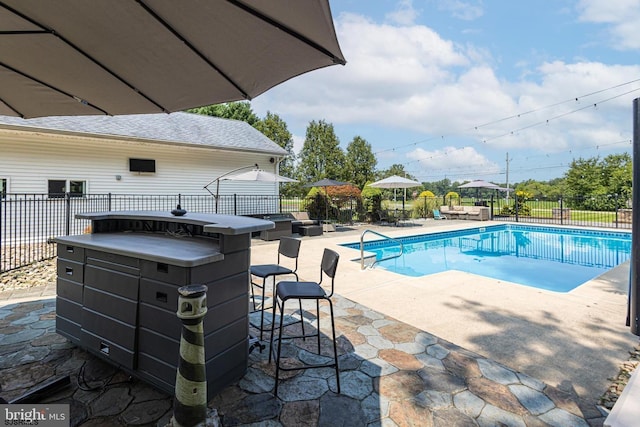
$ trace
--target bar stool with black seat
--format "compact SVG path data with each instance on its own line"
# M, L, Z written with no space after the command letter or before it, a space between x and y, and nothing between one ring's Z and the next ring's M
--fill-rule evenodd
M336 374L337 393L340 393L340 384L334 316L331 298L333 294L335 278L339 256L339 254L334 251L325 247L322 258L320 273L320 280L316 282L282 281L277 284L275 291L273 303L271 342L269 353L270 362L274 346L277 342L277 352L275 356L276 369L274 394L277 398L280 370L287 371L320 368L334 367ZM333 349L333 362L319 365L307 365L299 367L282 367L280 363L282 341L291 339L317 337L318 354L321 354L320 300L325 300L329 303ZM317 332L306 335L302 328L302 335L290 336L292 335L283 336L283 331L288 325L283 324L286 302L291 299L304 300L316 300ZM276 339L273 329L276 321L276 306L279 310L280 315L278 335ZM323 287L323 278L328 276L331 280L329 294ZM304 326L304 314L301 309L300 315Z
M273 278L274 282L274 294L275 292L275 281L277 276L287 275L291 275L295 276L296 280L299 280L297 273L298 263L298 259L301 241L297 239L289 237L281 237L279 243L277 258L277 264L272 264L254 265L250 266L251 282L251 294L253 306L253 312L260 312L260 323L259 327L260 333L260 340L263 340L263 332L270 329L264 327L264 310L272 307L265 307L265 295L266 283L269 278ZM291 259L295 261L293 268L290 268L281 264L281 256ZM262 289L261 300L258 308L254 291L254 287ZM262 279L262 283L258 283L253 279L257 277ZM252 325L257 328L257 325Z

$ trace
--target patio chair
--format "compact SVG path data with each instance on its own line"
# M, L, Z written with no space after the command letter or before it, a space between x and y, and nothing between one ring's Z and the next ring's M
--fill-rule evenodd
M260 340L262 340L264 331L267 330L264 325L264 310L272 307L265 307L265 292L267 279L273 278L275 291L275 281L278 276L287 275L291 275L295 276L296 280L299 280L297 273L298 263L298 259L301 241L297 239L289 237L281 237L279 242L277 260L277 264L267 264L250 266L251 282L251 295L253 306L253 312L260 312L260 322L259 326L253 325L260 330ZM295 261L293 269L281 265L281 256L289 258ZM262 289L261 300L258 308L254 291L254 287ZM254 282L255 277L263 279L261 283Z
M379 210L378 212L377 210L378 221L379 223L384 224L390 225L392 224L397 225L397 220L394 216L390 214L388 210Z
M446 220L447 218L446 216L442 215L438 209L433 209L433 216L435 220Z
M277 397L280 370L285 371L334 367L336 375L337 393L340 393L340 384L338 360L333 307L331 299L334 289L335 276L339 258L339 254L325 247L322 257L319 282L282 281L277 284L273 304L271 343L269 354L269 362L276 342L278 351L275 355L276 370L274 395ZM281 366L282 341L300 338L317 337L317 344L318 354L321 355L320 310L320 300L328 301L331 324L333 349L333 362L321 364L304 364L304 366L287 367ZM283 336L283 329L288 326L282 323L285 316L285 305L287 301L292 299L299 299L300 305L302 300L316 300L316 332L307 335L302 329L302 335L291 335ZM280 310L280 317L278 334L277 339L274 334L276 307ZM321 284L325 276L331 278L330 290L328 294ZM304 313L301 307L300 316L304 325Z

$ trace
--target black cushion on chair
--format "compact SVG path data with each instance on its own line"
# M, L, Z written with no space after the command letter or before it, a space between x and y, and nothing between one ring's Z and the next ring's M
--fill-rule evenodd
M256 265L250 267L250 274L260 277L266 277L274 275L292 274L294 270L275 264L267 264L263 265Z
M291 298L302 299L311 299L326 298L326 291L316 282L301 282L283 281L278 283L276 290L277 296L282 300L286 300Z

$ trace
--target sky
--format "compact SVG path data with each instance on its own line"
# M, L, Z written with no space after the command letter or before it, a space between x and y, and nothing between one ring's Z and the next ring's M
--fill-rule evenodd
M633 125L633 100L640 97L640 0L330 0L337 37L348 64L328 67L293 78L252 100L251 107L262 118L268 111L280 115L293 135L295 154L302 148L308 123L323 120L333 125L343 150L357 135L367 140L376 156L378 171L400 163L410 175L423 183L442 180L461 181L480 179L502 184L534 179L543 181L563 177L574 159L604 158L611 154L632 153Z

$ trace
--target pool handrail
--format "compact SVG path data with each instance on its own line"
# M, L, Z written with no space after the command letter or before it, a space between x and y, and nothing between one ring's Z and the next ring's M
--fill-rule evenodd
M400 240L390 237L376 231L369 229L365 229L362 233L360 239L360 252L361 270L365 270L364 259L364 238L365 234L370 233L374 234L385 239L387 239L397 243L400 247L399 253L394 255L375 260L369 267L373 267L376 263L387 260L399 257L403 255L404 250L404 246Z

